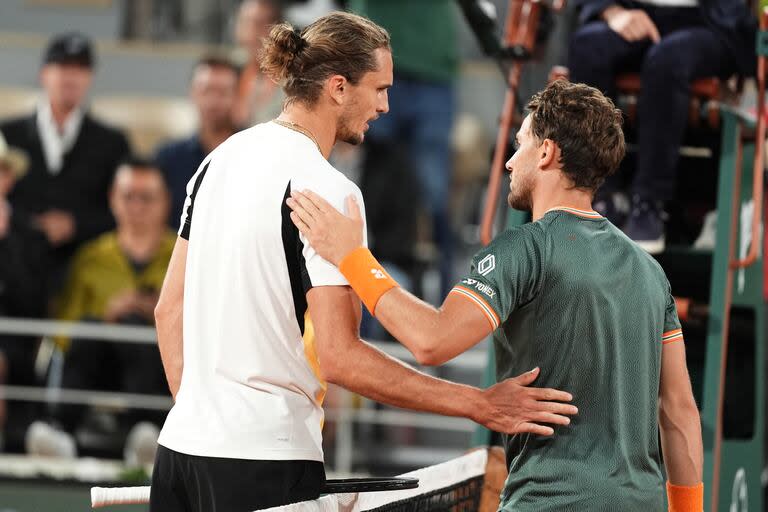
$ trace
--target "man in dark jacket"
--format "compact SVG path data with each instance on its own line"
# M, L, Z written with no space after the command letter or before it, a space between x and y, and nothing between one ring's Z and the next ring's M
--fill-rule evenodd
M17 179L26 172L28 165L27 156L17 149L9 147L0 133L0 316L25 317L44 317L46 300L45 272L49 247L45 237L37 231L30 228L23 215L12 208L6 198ZM29 386L35 383L34 364L37 347L35 339L24 337L0 334L0 385L7 384ZM32 404L17 402L8 404L0 398L0 441L4 441L5 449L20 450L23 433L30 421L35 408Z
M35 112L28 116L7 121L0 128L10 145L21 149L28 154L30 163L28 172L17 184L9 199L14 209L28 215L33 226L44 234L55 250L56 271L61 271L70 255L78 244L112 228L114 224L107 202L108 190L118 163L129 154L128 142L122 133L95 120L88 114L85 102L93 77L94 54L90 41L82 34L68 33L53 37L45 51L40 76L44 94Z
M232 118L232 113L236 100L239 69L231 62L221 57L207 56L199 59L194 68L190 85L190 98L197 112L199 121L197 131L190 136L163 145L157 151L155 159L164 174L170 190L172 200L169 220L169 224L173 229L178 229L183 206L187 195L186 188L187 184L207 155L236 131Z
M570 43L569 60L572 81L588 83L615 98L615 77L619 72L640 71L642 86L637 106L638 160L632 188L633 203L625 233L651 253L662 252L664 245L663 202L673 198L679 150L685 131L692 80L704 77L727 77L736 74L750 75L756 61L754 50L755 22L744 0L576 0L583 25L574 35ZM604 213L610 216L610 204Z

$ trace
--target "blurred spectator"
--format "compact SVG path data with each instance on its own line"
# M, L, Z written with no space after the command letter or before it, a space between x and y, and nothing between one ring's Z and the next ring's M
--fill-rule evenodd
M195 66L191 80L190 97L197 111L199 123L198 131L190 137L169 143L158 149L156 156L156 162L165 175L171 194L170 226L178 228L182 209L186 196L186 185L206 155L235 132L231 114L236 98L238 78L238 69L233 63L225 59L214 57L203 57Z
M369 138L389 142L406 148L420 181L422 194L432 219L433 237L438 247L442 290L443 296L452 284L452 265L453 241L448 207L452 172L450 138L454 118L455 100L454 81L457 75L459 61L457 44L456 9L452 0L423 0L416 2L405 0L348 0L350 10L368 17L390 31L395 73L393 86L389 91L389 114L372 124L368 134Z
M74 257L65 287L59 301L59 319L66 320L141 325L154 325L154 309L176 238L167 226L169 195L161 171L148 162L132 161L119 166L109 197L109 202L117 224L115 231L104 234L80 248ZM63 389L91 389L162 395L169 394L157 346L74 339L65 355L62 383ZM76 405L60 405L55 416L66 431L72 434L83 425L88 408ZM145 419L160 423L165 415L155 412L137 411L128 414L130 425ZM118 426L101 423L94 428L108 432Z
M615 77L619 72L640 70L642 85L637 107L638 161L631 192L632 208L625 230L628 236L653 254L664 250L663 202L673 198L680 146L685 132L690 96L690 82L697 78L713 76L724 78L736 73L749 74L754 66L754 22L744 1L738 0L617 0L576 0L581 7L580 18L584 24L574 35L570 43L569 62L571 80L595 86L610 96L616 97ZM613 201L607 193L606 199L595 204L606 216L615 218Z
M404 148L385 141L366 140L364 144L356 146L344 143L337 144L330 158L332 165L360 187L365 204L369 247L375 251L386 270L406 289L412 290L414 279L419 270L416 255L417 229L419 209L419 185L408 156ZM384 339L386 335L383 329L365 310L360 335L377 339Z
M276 118L281 111L284 98L281 88L260 70L260 54L264 40L273 25L281 22L283 18L282 5L279 0L244 0L240 6L235 26L235 39L240 48L244 51L246 60L238 87L238 97L234 112L235 124L239 127L247 127Z
M0 133L0 316L21 317L43 317L45 313L46 296L45 271L49 246L43 235L31 229L21 214L14 210L6 200L16 181L27 172L28 160L24 153L7 145L5 140ZM34 363L38 345L33 338L0 334L0 385L4 384L28 386L35 384ZM23 431L30 420L29 416L33 408L27 403L16 402L8 404L0 398L0 449L4 437L10 449L18 448ZM14 424L7 427L14 432L6 431L6 420L9 416Z
M129 153L128 142L122 133L93 119L87 112L86 97L91 85L95 58L91 43L84 35L76 33L66 33L52 38L45 51L39 78L45 93L35 112L28 116L4 122L0 127L10 145L24 150L29 155L30 165L27 174L19 181L10 197L10 201L16 211L29 215L33 225L45 234L51 245L55 247L56 270L62 270L67 260L78 244L110 229L113 225L106 197L117 163Z

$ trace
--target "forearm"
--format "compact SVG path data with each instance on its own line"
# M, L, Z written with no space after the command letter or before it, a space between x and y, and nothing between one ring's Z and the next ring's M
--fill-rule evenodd
M183 367L183 305L166 308L157 307L155 315L158 345L166 377L171 393L175 401L181 382Z
M329 381L376 401L398 407L444 415L468 418L482 423L483 419L493 414L482 390L432 377L417 371L400 361L389 356L362 340L346 343L344 349L335 353L330 371L326 373L328 366L323 364L324 359L321 357L321 366Z
M674 485L685 486L692 486L702 482L703 450L700 418L698 410L692 400L690 404L675 404L662 402L659 416L660 434L665 465L669 481Z
M441 335L447 331L442 327L443 319L440 310L414 296L402 288L398 287L392 289L383 295L376 305L376 317L385 329L411 352L421 364L433 364L434 350L442 345L440 341Z
M339 267L358 296L391 334L410 350L421 364L430 365L442 364L476 344L493 330L481 311L465 299L457 298L451 293L439 309L424 302L398 286L386 273L379 263L367 249L360 248L347 255Z

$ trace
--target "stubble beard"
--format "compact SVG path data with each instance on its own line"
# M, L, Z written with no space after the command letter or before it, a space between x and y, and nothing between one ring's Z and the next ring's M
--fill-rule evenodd
M526 179L521 179L511 190L508 195L508 204L514 209L522 211L532 211L532 188L530 183Z
M343 116L340 120L339 124L338 133L337 139L352 145L361 145L364 139L364 134L355 132L350 128L349 124L349 119L347 116Z

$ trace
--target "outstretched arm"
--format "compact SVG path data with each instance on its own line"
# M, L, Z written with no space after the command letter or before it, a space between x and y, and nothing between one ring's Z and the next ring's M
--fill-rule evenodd
M543 424L564 425L570 423L567 415L576 414L577 410L573 405L563 403L571 400L571 395L561 391L528 387L538 377L538 369L505 381L485 390L430 377L385 354L358 337L358 324L355 313L360 307L357 297L348 286L324 286L311 289L307 294L308 306L314 327L316 348L323 377L329 381L377 401L399 407L451 416L466 417L493 430L510 434L528 432L540 435L552 435L554 429Z
M378 297L362 296L368 308L391 334L410 350L419 362L426 365L439 365L462 353L482 340L495 328L493 317L495 313L485 310L459 294L450 294L440 308L436 308L397 286L390 286ZM352 216L344 216L317 194L307 191L303 193L295 192L287 204L294 210L291 217L299 229L307 238L314 249L324 258L337 266L350 253L362 247L362 237L363 223L358 206L351 198L347 198L347 209ZM382 278L374 283L385 287L394 281L385 279L383 269L376 269L363 265L354 271L366 274L379 271Z
M662 361L659 398L659 423L663 455L668 477L670 502L674 501L674 496L678 496L687 501L692 498L696 501L702 500L703 490L702 483L703 449L700 416L693 395L685 358L685 347L680 333L680 340L666 344L662 350ZM680 510L701 510L701 505L697 503L693 508L685 508Z

